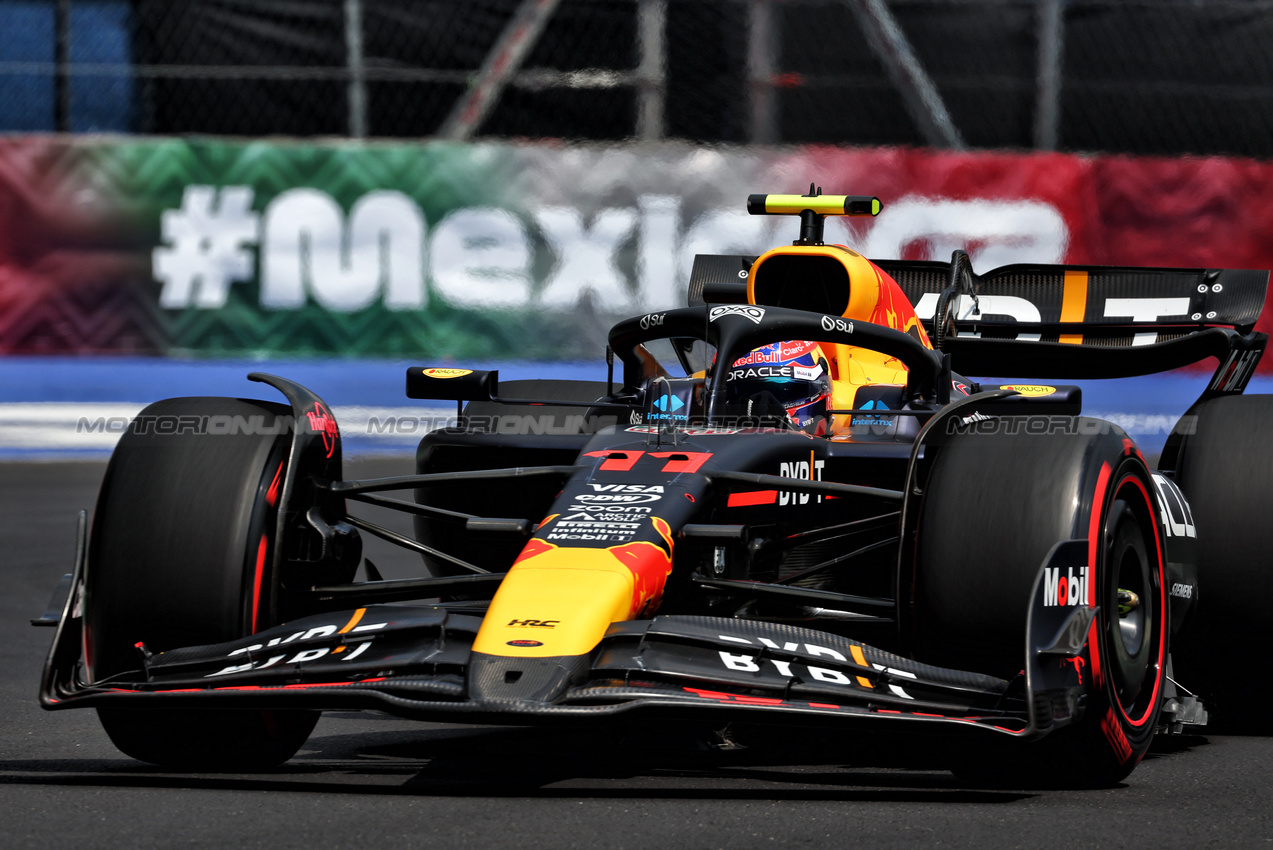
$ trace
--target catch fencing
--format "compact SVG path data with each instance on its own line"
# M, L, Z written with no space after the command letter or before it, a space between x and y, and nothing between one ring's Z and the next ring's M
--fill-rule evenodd
M904 145L951 149L1018 149L1269 157L1273 152L1273 4L1266 0L467 0L182 0L0 0L0 131L122 132L139 134L380 138L631 140L750 144Z

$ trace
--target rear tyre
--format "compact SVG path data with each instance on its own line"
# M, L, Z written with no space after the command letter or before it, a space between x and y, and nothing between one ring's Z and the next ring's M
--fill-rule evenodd
M272 569L277 508L289 441L288 429L273 434L277 418L291 413L285 405L225 398L179 398L151 404L132 423L114 451L100 491L93 522L86 585L86 655L92 681L124 678L141 668L138 642L153 652L236 639L272 625L277 589ZM317 712L182 709L169 711L102 707L97 711L108 736L122 752L141 761L184 769L263 769L286 761L302 746L318 718ZM199 433L209 418L222 433Z
M1157 725L1166 666L1168 627L1161 542L1149 470L1124 436L1096 420L1078 419L1070 434L969 434L958 436L937 456L921 504L913 588L913 647L918 660L1012 679L1023 670L1027 616L1034 579L1054 543L1073 539L1089 539L1088 605L1100 606L1087 651L1078 661L1087 696L1081 719L1034 744L991 744L991 759L982 740L956 755L956 773L982 784L1100 786L1117 782L1130 773L1149 746ZM1135 594L1135 604L1120 610L1119 590Z
M1193 611L1181 630L1172 658L1180 684L1202 695L1212 719L1208 727L1225 731L1267 734L1267 708L1273 696L1273 682L1252 663L1273 642L1273 623L1267 614L1267 601L1273 593L1267 526L1273 511L1273 396L1221 397L1199 406L1194 433L1183 438L1174 479L1188 499L1197 533L1198 597Z

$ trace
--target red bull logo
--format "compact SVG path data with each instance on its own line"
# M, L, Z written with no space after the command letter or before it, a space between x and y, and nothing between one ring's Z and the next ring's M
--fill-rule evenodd
M781 363L808 355L808 365L812 365L817 349L817 343L810 341L784 341L763 346L750 352L743 357L735 361L732 368L736 368L762 364Z
M609 547L609 551L632 572L634 580L631 617L640 617L652 612L658 607L667 579L672 569L672 539L670 527L664 520L654 517L652 522L661 539L659 543L640 541Z

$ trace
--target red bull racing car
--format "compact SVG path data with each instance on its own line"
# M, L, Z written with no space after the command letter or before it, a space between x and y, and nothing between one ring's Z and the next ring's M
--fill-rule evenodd
M1271 398L1242 396L1267 339L1253 330L1267 289L1267 271L1016 265L976 274L961 250L949 262L874 261L822 240L825 215L876 215L878 198L822 195L751 195L750 213L799 217L799 239L757 257L698 256L686 306L623 320L609 332L609 382L498 382L497 372L413 366L405 377L409 398L456 400L459 423L423 437L413 474L369 481L343 478L340 429L322 399L288 379L253 373L287 399L170 398L145 408L117 445L60 606L41 620L57 627L40 694L46 709L95 707L112 741L130 757L176 767L269 767L293 756L324 709L365 709L425 720L513 724L599 724L641 720L822 726L838 735L924 733L967 743L952 766L966 774L1076 784L1114 783L1134 769L1155 734L1205 724L1208 709L1240 717L1264 687L1239 650L1262 636L1253 587L1268 587L1257 520L1273 499L1267 435ZM1211 358L1219 364L1205 391L1168 440L1155 468L1116 424L1081 416L1081 388L1056 380L1136 376ZM367 533L420 554L420 576L386 581L360 551ZM415 535L397 533L359 515L367 504L412 515ZM1015 382L980 383L970 376L1008 374Z

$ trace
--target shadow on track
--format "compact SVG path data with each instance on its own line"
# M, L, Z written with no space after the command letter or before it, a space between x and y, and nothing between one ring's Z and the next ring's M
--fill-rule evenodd
M1037 791L973 789L944 769L941 748L931 740L882 738L836 742L820 735L751 728L726 730L724 735L703 730L673 731L646 726L601 731L444 727L380 731L371 716L335 715L325 729L336 734L318 734L301 756L276 770L257 774L178 774L125 759L97 759L0 761L0 784L295 792L386 796L617 799L679 799L955 803L1004 804L1040 796ZM1199 735L1158 739L1146 759L1168 758L1209 743ZM345 733L341 719L353 720L356 730Z

